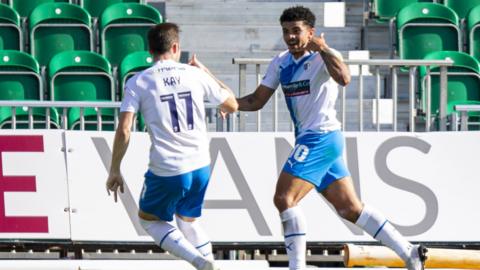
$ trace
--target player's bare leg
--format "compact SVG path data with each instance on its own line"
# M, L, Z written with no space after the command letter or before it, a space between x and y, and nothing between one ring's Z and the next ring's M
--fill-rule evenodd
M306 269L306 223L305 218L301 210L297 205L304 196L315 187L312 184L282 171L277 183L274 199L274 203L278 210L281 218L285 237L285 244L289 260L289 270Z
M423 246L413 245L406 240L381 213L367 205L362 205L355 191L352 181L350 177L346 177L333 182L321 193L335 208L341 217L350 221L364 230L374 238L393 250L404 260L409 270L418 270L423 269L426 250Z
M350 177L346 177L333 182L323 191L321 193L334 207L339 215L343 218L348 220L353 223L357 221L362 211L363 206L356 193L351 179Z

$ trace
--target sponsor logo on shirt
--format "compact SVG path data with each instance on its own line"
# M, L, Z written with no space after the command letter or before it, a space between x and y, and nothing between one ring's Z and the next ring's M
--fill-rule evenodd
M185 68L184 67L168 66L163 66L165 67L160 67L155 70L157 72L167 72L175 70L185 70Z
M311 94L310 93L310 84L309 80L301 80L303 81L299 81L286 84L282 85L282 89L284 93L285 97L292 97Z

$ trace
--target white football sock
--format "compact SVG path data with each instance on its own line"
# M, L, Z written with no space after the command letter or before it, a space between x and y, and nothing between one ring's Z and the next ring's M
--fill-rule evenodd
M374 238L379 241L384 245L392 249L405 261L409 258L412 248L412 244L405 239L381 213L374 209L370 207L365 205L356 223L356 224Z
M285 243L286 248L289 261L289 269L291 270L306 269L306 224L304 215L300 208L297 205L296 207L290 208L279 214L281 218L284 231Z
M140 222L143 227L146 231L154 240L156 244L160 246L163 250L167 251L175 256L183 259L187 261L191 264L198 269L202 269L206 265L206 260L190 242L184 237L183 233L170 223L163 221L149 221L139 218Z
M176 216L176 220L178 227L182 232L187 240L207 259L213 261L214 259L212 251L212 246L209 239L207 235L197 220L190 222L185 221L180 218Z

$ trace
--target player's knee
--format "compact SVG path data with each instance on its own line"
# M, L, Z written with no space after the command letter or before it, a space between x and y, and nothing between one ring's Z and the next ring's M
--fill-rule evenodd
M283 194L275 194L274 199L274 204L280 213L287 209L295 206L295 202L294 197Z
M361 208L356 207L353 205L348 205L350 206L346 206L337 208L337 212L342 218L347 220L353 223L355 223L360 215L361 211Z
M144 218L139 218L139 222L143 229L147 232L149 232L150 227L153 225L154 221L143 219Z

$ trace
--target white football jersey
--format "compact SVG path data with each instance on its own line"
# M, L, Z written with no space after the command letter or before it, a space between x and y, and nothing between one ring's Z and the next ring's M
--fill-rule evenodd
M137 74L127 81L124 91L124 96L121 107L121 112L140 112L144 118L151 141L149 169L157 176L174 176L192 171L210 164L209 146L205 118L205 99L215 105L225 102L229 95L213 78L199 68L169 60L159 61L153 66Z
M274 89L281 85L290 114L295 126L295 133L297 137L307 132L323 132L337 130L341 128L341 124L336 117L335 103L338 95L338 85L330 76L321 55L317 52L308 52L299 59L294 59L293 55L287 50L279 54L272 60L262 81L261 84L269 88ZM341 58L341 54L336 52Z

